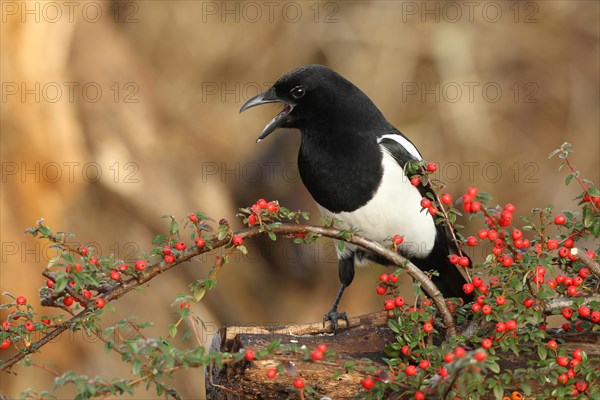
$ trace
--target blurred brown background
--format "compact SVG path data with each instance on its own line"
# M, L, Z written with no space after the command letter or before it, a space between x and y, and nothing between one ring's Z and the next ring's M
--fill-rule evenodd
M427 160L437 160L455 198L471 184L491 193L499 203L513 202L522 216L533 207L554 203L558 208L572 208L576 187L563 188L565 173L556 174L558 162L545 156L565 141L574 143L576 164L587 178L600 182L599 58L599 2L585 1L504 2L252 2L151 1L93 2L2 2L1 59L2 100L1 104L1 290L27 296L33 304L42 281L39 273L53 253L44 244L21 234L41 216L55 229L75 232L80 243L93 243L102 255L113 253L129 262L151 247L150 240L168 226L159 216L169 212L182 218L195 209L233 221L236 210L262 197L279 200L284 206L309 210L318 224L318 211L299 179L295 165L299 134L284 131L257 145L254 138L279 108L265 107L238 115L241 104L287 71L302 64L322 63L340 72L367 93L390 120L414 142ZM296 246L288 242L249 244L251 255L226 266L217 286L195 310L208 324L202 335L208 339L221 324L278 324L321 320L338 288L335 254L331 242L323 241L318 247ZM116 303L117 312L110 321L134 314L157 323L151 334L166 335L166 324L176 320L176 309L169 304L189 283L207 273L209 256L160 276L142 293L132 293ZM65 335L35 361L54 360L54 368L96 376L129 376L119 359L79 335ZM382 267L361 270L340 306L353 315L377 310L381 305L373 284ZM35 368L15 368L16 375L0 374L2 392L14 396L29 386L41 391L51 386L52 375ZM184 398L203 398L199 371L178 372L175 386ZM137 391L135 398L154 398L153 392ZM474 232L480 225L468 223L467 232ZM60 391L59 396L72 397L71 391Z

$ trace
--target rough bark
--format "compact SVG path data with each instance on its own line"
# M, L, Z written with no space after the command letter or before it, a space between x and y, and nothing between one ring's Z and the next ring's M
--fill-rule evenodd
M274 339L281 339L281 344L296 343L299 347L305 345L311 349L322 343L342 357L358 363L366 358L384 365L382 349L395 338L387 326L387 315L384 311L350 319L350 327L346 328L342 325L340 332L335 336L330 333L329 327L323 328L321 323L272 327L240 327L222 328L213 338L210 350L235 352L241 348L261 349L267 347ZM273 356L258 360L227 365L222 369L214 367L206 370L206 398L215 400L256 399L272 400L279 399L299 399L299 395L292 385L294 378L288 375L280 375L275 379L267 378L266 371L284 361L292 359L277 352ZM336 379L331 379L339 368L338 364L325 362L302 361L293 359L298 374L322 396L334 399L352 399L360 386L361 375L357 373L343 373ZM560 346L570 351L578 347L587 352L589 358L600 357L600 332L585 332L575 334L561 333L552 334L553 338L566 341ZM511 369L522 368L527 365L527 358L533 353L523 353L518 357L511 353L503 353L500 365L502 369ZM540 392L540 382L531 382L534 392Z

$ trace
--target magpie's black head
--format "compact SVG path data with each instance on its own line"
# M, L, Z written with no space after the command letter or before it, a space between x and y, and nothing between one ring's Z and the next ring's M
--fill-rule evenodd
M368 97L353 84L334 71L322 65L307 65L296 69L279 78L272 87L247 101L241 108L241 112L258 105L269 103L283 103L283 110L268 123L258 137L257 142L263 139L278 128L297 128L304 134L311 133L321 135L325 135L331 132L343 132L349 135L348 128L352 129L363 134L368 134L369 130L379 129L388 124L384 117Z

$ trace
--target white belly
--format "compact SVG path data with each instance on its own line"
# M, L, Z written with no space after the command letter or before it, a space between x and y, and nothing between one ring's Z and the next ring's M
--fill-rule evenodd
M384 151L382 163L384 171L382 181L373 198L364 206L352 212L332 213L322 207L319 207L324 215L334 216L345 223L337 227L345 230L355 226L360 229L359 234L375 241L381 242L391 238L397 233L404 237L404 241L399 247L400 252L405 256L423 258L431 252L435 243L436 229L433 219L425 210L421 211L420 202L422 198L417 188L413 186L393 157ZM349 254L355 247L347 243L343 255Z

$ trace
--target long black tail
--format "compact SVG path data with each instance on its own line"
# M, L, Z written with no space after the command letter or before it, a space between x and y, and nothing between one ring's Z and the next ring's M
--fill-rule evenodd
M412 262L423 271L429 271L434 270L438 272L438 276L433 276L432 280L446 298L451 297L461 298L465 304L473 301L473 295L464 293L463 286L467 281L458 269L462 267L451 264L448 257L451 254L457 254L458 252L452 239L449 227L444 224L437 225L437 235L434 248L427 258L421 259L411 258ZM469 258L469 266L472 264Z

